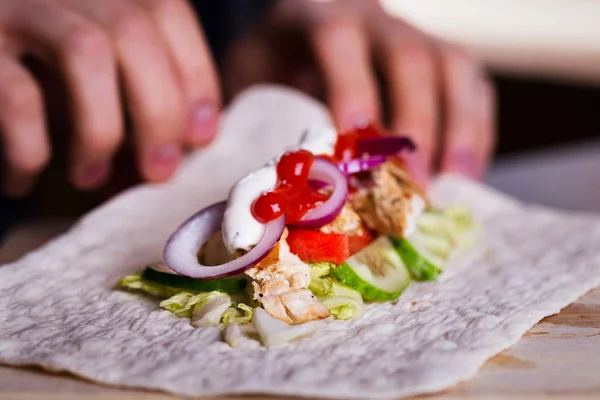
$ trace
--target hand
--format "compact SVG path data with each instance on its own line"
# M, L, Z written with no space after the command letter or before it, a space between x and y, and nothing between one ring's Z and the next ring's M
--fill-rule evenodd
M220 102L219 86L212 60L199 25L189 4L184 0L1 0L0 5L0 136L4 145L6 166L5 191L11 196L20 196L29 192L39 174L52 156L45 118L42 91L31 72L19 61L25 56L32 57L59 72L67 87L70 100L70 112L75 133L70 148L70 178L75 185L83 189L97 187L110 175L112 158L124 139L124 123L125 113L131 119L139 169L144 179L158 181L168 178L178 166L184 146L204 145L216 132Z
M380 120L386 105L392 130L398 134L409 134L417 143L419 150L409 156L407 161L415 177L425 186L432 173L438 169L457 172L475 178L482 178L490 158L494 142L494 97L492 87L478 63L463 50L454 45L430 37L404 22L387 15L377 0L337 0L322 2L307 0L281 0L262 25L231 48L224 73L224 84L229 96L254 83L273 82L291 85L319 97L322 85L335 122L341 129L351 128L370 120ZM386 93L378 93L377 67L380 71ZM380 102L383 96L388 100Z

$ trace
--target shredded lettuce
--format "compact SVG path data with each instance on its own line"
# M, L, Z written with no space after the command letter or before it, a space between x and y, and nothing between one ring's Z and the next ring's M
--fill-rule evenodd
M308 289L317 297L335 318L345 320L359 318L363 312L363 299L360 294L339 282L331 273L335 265L330 263L316 263L311 265L311 282Z
M332 282L332 295L322 298L321 301L333 316L337 319L344 320L360 318L363 314L364 308L364 303L361 294L354 290L336 281Z
M473 219L468 207L463 205L457 205L440 210L428 210L421 215L417 223L419 232L429 237L429 245L433 246L431 250L435 250L442 251L442 242L445 241L454 248L464 249L471 246L475 243L480 227Z
M223 298L231 301L228 295L214 290L213 292L196 294L188 292L182 292L175 295L160 302L160 307L165 309L180 317L191 318L194 313L199 313L206 306L214 300L218 298Z
M205 293L200 293L178 288L171 287L141 278L141 272L123 277L118 283L118 287L139 291L163 299L160 303L160 307L179 317L190 318L193 326L216 326L221 323L227 325L231 323L242 324L248 323L252 320L254 309L245 303L235 303L228 294L217 291ZM242 300L238 295L237 300Z
M331 273L332 269L336 267L335 264L330 263L326 262L320 262L318 263L314 263L310 265L311 269L311 277L312 279L316 279L325 277Z
M135 273L137 274L128 275L122 278L119 282L117 286L123 288L140 291L156 297L167 298L187 291L183 289L171 287L158 283L143 279L141 273Z
M481 228L480 224L476 223L473 219L468 207L464 206L455 206L445 209L443 213L452 224L451 233L452 231L452 238L454 246L460 250L465 250L474 245Z
M472 228L474 224L471 214L468 207L463 205L455 205L447 208L443 210L443 215L450 219L453 223L455 230L459 233L463 232Z
M248 323L252 320L254 309L251 307L243 303L240 303L231 307L230 307L223 313L222 317L222 321L226 326L233 323L238 324L243 324Z
M242 334L240 328L238 324L234 322L235 323L228 324L225 328L223 332L223 337L224 341L232 347L237 347L242 338Z
M331 277L322 278L312 279L308 288L315 296L319 297L323 297L328 296L332 294L332 288L333 282Z
M310 265L311 269L311 280L310 284L308 288L315 296L319 297L323 297L328 296L332 294L332 279L329 275L335 266L334 264L328 263L322 262L324 263L316 263Z
M197 303L193 305L192 309L191 324L196 327L205 326L218 326L225 311L232 305L231 299L228 295L217 291L212 291L214 292L206 293L203 299Z

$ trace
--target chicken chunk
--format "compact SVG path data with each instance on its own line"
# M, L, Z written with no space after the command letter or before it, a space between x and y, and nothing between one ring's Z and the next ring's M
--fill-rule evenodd
M311 279L309 266L303 262L295 255L291 253L286 241L287 231L280 241L260 263L245 273L253 279L254 298L261 303L268 314L289 324L299 324L310 321L323 319L329 317L329 311L312 293L308 288Z
M356 213L348 201L343 207L340 213L332 222L321 227L320 231L324 233L332 233L350 235L358 235L362 234L362 224L360 216Z
M415 230L417 218L426 207L426 198L422 190L410 177L405 169L394 161L389 161L373 171L372 176L373 181L371 188L358 190L353 196L351 201L354 209L368 228L375 230L381 234L386 234L398 237L406 237Z

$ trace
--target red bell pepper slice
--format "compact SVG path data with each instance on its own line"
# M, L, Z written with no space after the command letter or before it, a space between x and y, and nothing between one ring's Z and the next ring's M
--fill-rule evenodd
M356 235L348 236L349 246L350 255L354 255L373 241L374 239L373 235L363 228L361 235Z
M298 229L290 229L287 240L291 252L299 257L302 261L315 263L318 262L331 262L338 265L344 262L350 255L349 237L342 234L330 234L317 231Z

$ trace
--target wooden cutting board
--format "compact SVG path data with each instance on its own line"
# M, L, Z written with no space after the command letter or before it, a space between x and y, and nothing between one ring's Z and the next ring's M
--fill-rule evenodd
M497 399L533 399L550 398L557 399L600 398L600 289L591 292L558 314L547 318L540 322L515 345L488 361L479 373L471 380L441 394L425 397L429 399L470 399L483 397ZM147 399L152 400L175 399L179 397L147 392L115 389L101 386L66 375L49 374L35 369L0 367L0 400L27 400L82 399L135 400ZM73 222L69 220L36 221L18 228L0 250L0 264L14 260L65 230ZM237 396L226 399L256 399L261 397Z

